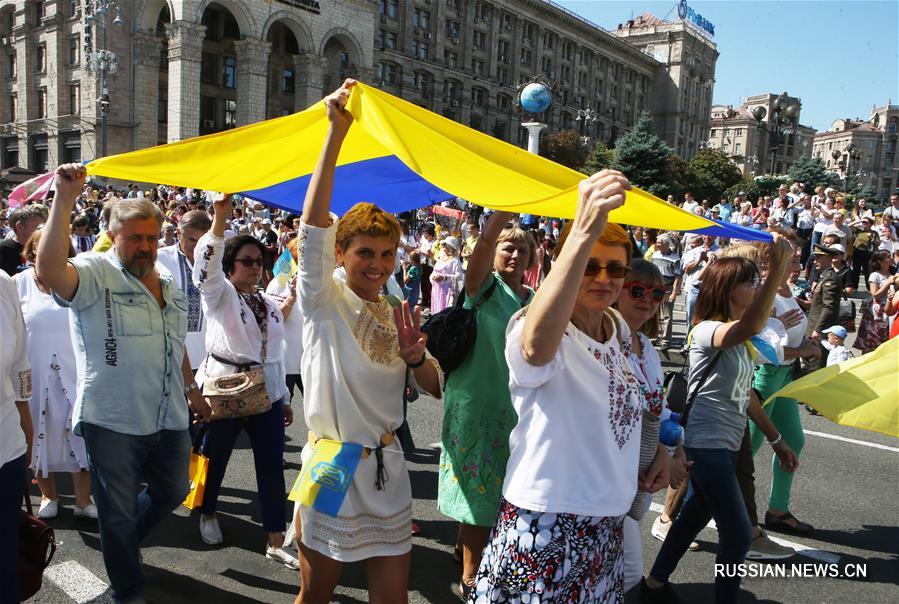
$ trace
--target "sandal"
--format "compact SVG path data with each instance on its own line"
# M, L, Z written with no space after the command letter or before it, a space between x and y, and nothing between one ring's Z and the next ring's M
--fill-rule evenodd
M802 536L811 534L814 530L813 526L807 523L800 521L789 512L781 515L776 515L768 510L765 515L765 525L770 530L798 535ZM794 524L789 523L792 520Z

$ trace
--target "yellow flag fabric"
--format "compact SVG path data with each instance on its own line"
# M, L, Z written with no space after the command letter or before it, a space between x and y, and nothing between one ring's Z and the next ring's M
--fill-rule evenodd
M565 218L574 218L578 184L585 175L359 82L352 90L346 109L356 118L345 140L338 159L332 208L339 213L358 201L371 201L389 211L401 211L456 197L493 209ZM328 125L324 104L320 101L304 111L227 131L91 161L86 167L90 174L140 182L159 183L236 193L289 209L300 209L306 185L320 153ZM771 240L766 233L718 223L687 212L635 187L628 193L626 204L609 216L615 222L671 230L706 231L713 234L751 239Z
M792 398L808 404L824 416L839 424L899 437L899 338L892 338L872 352L814 372L785 386L766 400L765 404L778 397Z

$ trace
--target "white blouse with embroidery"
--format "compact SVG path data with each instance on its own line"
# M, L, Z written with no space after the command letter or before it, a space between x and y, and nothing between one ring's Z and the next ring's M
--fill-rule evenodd
M252 310L243 297L225 276L222 266L225 239L207 232L197 243L193 271L194 284L201 290L203 313L207 324L206 333L206 351L228 361L259 364L262 356L263 337ZM266 351L263 367L268 395L271 401L275 402L288 395L284 362L284 321L276 300L260 292L266 304L267 334ZM207 355L198 369L196 377L198 383L202 384L206 377L216 377L235 373L237 369L232 365L219 362ZM283 404L291 404L288 399Z
M361 299L343 281L334 278L336 229L336 216L332 215L331 227L321 228L302 223L298 237L298 304L304 316L302 377L305 388L304 405L306 424L316 437L376 447L384 434L395 431L403 422L403 394L407 369L399 354L397 335L391 308L382 296L376 303ZM332 517L307 507L302 507L302 540L305 545L333 559L348 562L379 556L405 555L411 548L411 489L402 449L397 441L385 447L383 457L388 479L382 491L376 487L377 462L374 453L360 461L352 483L337 516ZM305 447L303 455L304 464L310 454L311 447Z

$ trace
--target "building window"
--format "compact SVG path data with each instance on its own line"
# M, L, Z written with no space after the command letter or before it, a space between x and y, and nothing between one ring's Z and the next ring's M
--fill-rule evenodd
M734 151L736 155L741 155L742 151L742 143L735 143L735 146Z
M67 4L68 6L66 15L70 18L77 17L80 13L81 0L68 0Z
M431 16L429 11L416 7L413 12L413 25L424 30L430 30L430 18Z
M18 139L15 137L7 137L9 138L0 139L0 145L2 145L2 168L10 168L18 165L19 161L18 144Z
M451 99L457 100L461 95L461 88L455 81L451 80L444 80L444 94Z
M215 86L218 85L218 80L217 76L218 72L218 56L212 53L207 52L203 52L201 60L201 83Z
M17 93L12 93L9 98L9 111L10 119L9 121L13 123L17 121Z
M61 143L62 161L66 163L80 163L82 159L81 156L81 141L79 132L73 132L61 135Z
M486 104L487 94L486 90L479 88L474 88L472 91L472 102L477 106L481 107Z
M167 101L168 87L167 82L160 81L159 84L157 107L157 121L160 123L167 123L167 113L168 105Z
M500 85L507 85L510 83L509 74L509 70L504 68L497 68L497 78Z
M205 95L201 95L200 100L200 134L206 134L216 131L215 111L216 101L215 97Z
M474 75L479 77L483 76L484 72L485 62L477 59L472 59L472 71Z
M15 48L12 48L8 55L8 69L11 79L15 79L17 76L17 54Z
M81 101L81 97L80 84L71 84L69 87L69 113L72 115L80 115Z
M35 57L36 61L36 71L40 73L46 72L47 66L47 53L46 44L39 44L36 48L36 53Z
M78 65L81 61L81 53L80 40L78 36L69 38L68 57L68 61L69 65Z
M295 94L295 73L293 69L283 69L281 75L281 93Z
M522 65L526 65L530 66L532 58L532 51L522 48L520 52L520 62Z
M379 14L386 15L391 18L396 19L398 14L398 6L399 0L379 0Z
M44 118L48 117L48 103L47 88L39 88L37 94L37 102L38 118Z
M236 57L223 57L222 76L222 86L231 89L236 89Z
M510 43L505 40L500 40L498 43L498 58L500 62L509 64L510 60Z
M485 32L478 30L473 30L473 47L479 50L484 50L486 47L486 36Z
M554 34L551 32L544 32L543 37L543 50L552 50L554 47Z
M449 8L459 8L459 0L447 0L446 3Z
M444 56L446 67L451 68L458 68L458 53L448 50L444 50Z
M396 84L398 81L398 70L397 66L391 63L379 63L377 69L377 75L378 79L391 84Z
M36 25L40 24L42 18L46 17L47 13L47 8L45 0L34 0L34 19Z
M30 169L35 172L44 173L48 171L49 164L48 143L47 134L36 134L30 138L32 149L32 162Z
M522 29L524 42L525 43L533 46L535 34L535 27L533 23L525 22Z
M236 101L225 99L223 102L223 125L225 129L232 129L237 126L236 115Z
M420 90L423 95L428 96L430 89L430 81L428 75L422 72L415 72L414 77L414 85L416 89Z
M499 94L496 99L497 110L505 112L509 110L510 105L510 99L507 95Z

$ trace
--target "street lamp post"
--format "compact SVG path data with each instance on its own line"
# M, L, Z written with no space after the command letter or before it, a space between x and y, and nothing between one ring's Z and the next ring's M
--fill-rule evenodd
M126 23L121 15L121 8L117 0L85 0L83 15L84 23L84 52L86 67L88 71L99 76L99 85L100 93L96 100L101 120L101 133L100 156L107 156L108 130L108 117L111 105L108 88L108 75L117 73L118 61L117 53L107 49L107 18L114 9L115 15L112 23L118 27ZM95 40L96 29L99 29L100 37L98 49Z
M773 114L768 121L772 127L763 126L763 121L767 114L767 109L762 106L755 107L751 112L760 130L764 130L769 136L769 147L772 152L771 173L775 174L778 148L789 132L795 135L801 109L801 103L797 98L794 102L787 92L783 92L772 103Z
M853 143L849 143L846 147L844 151L837 149L833 150L831 154L832 158L838 162L837 166L839 170L843 175L843 191L848 193L849 181L852 171L852 161L859 162L862 156Z

